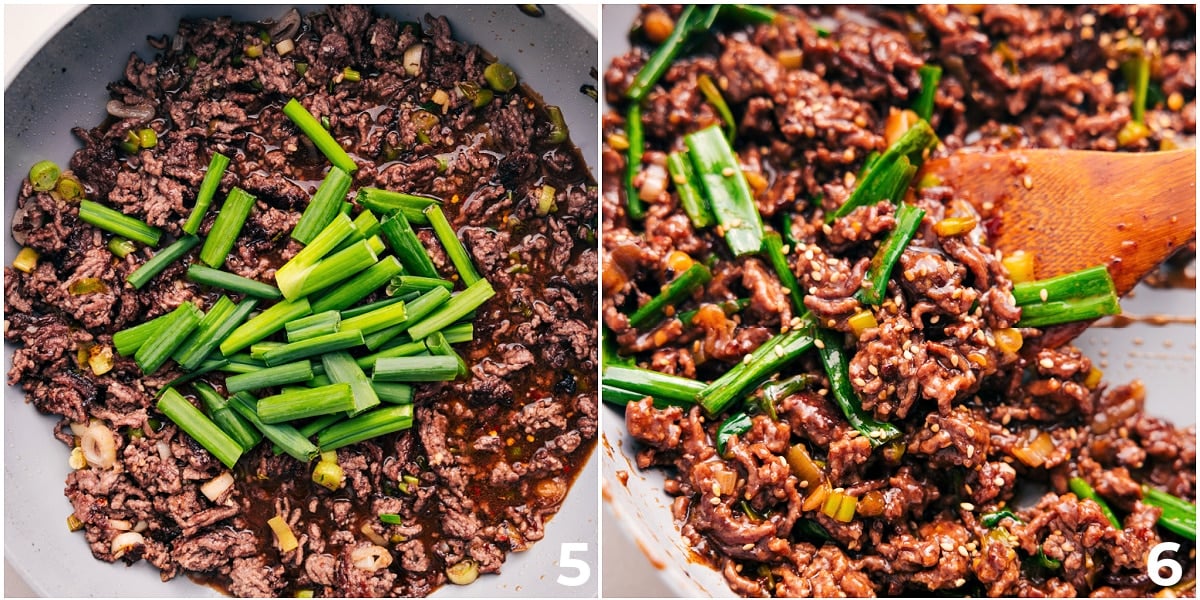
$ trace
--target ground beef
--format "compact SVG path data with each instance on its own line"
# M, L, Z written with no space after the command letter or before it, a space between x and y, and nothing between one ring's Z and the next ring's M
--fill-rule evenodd
M207 311L224 292L237 302L242 295L195 284L185 274L200 250L193 250L136 290L124 280L155 253L142 247L120 259L108 247L110 235L79 220L77 205L23 181L16 198L13 237L41 255L31 272L5 267L5 339L13 345L9 385L20 385L34 409L63 417L54 434L71 445L80 444L79 428L104 427L116 456L71 472L65 489L94 556L105 561L151 562L164 576L195 575L233 595L263 597L311 592L334 597L427 595L446 582L445 568L469 558L485 573L499 573L508 553L538 541L594 447L596 424L597 189L586 162L570 141L551 141L550 111L523 88L497 93L477 108L463 90L488 87L483 71L493 59L482 48L457 41L447 19L431 16L406 24L351 4L302 15L291 52L281 57L269 43L256 58L246 53L264 26L225 19L185 19L174 36L154 40L153 59L130 54L122 79L109 85L112 100L154 108L154 119L110 119L94 127L71 129L81 144L64 175L78 179L88 198L163 229L161 248L181 235L214 151L232 158L198 234L207 237L224 198L236 186L257 198L223 269L273 285L275 270L304 247L289 236L324 176L329 162L280 110L289 97L298 98L325 126L358 165L350 195L366 185L435 196L496 295L476 311L472 340L455 346L471 372L453 382L414 385L415 427L337 450L344 483L333 491L312 483L312 465L272 452L269 441L245 453L232 472L235 484L213 500L200 487L230 471L155 409L156 393L182 373L174 364L145 376L131 357L114 356L112 370L97 376L86 362L89 351L113 351L112 334L191 302ZM461 280L437 236L413 220L440 278ZM128 132L147 127L157 131L158 144L130 153L120 147ZM299 547L283 552L266 521L278 514L296 535ZM416 44L423 46L419 75L406 72L402 55ZM363 569L361 554L380 544L386 567ZM115 549L112 540L134 527L143 543ZM547 186L555 189L554 207L539 211L537 201ZM212 371L201 378L223 393L223 375ZM362 73L357 82L343 76L348 65ZM450 92L450 103L437 108L438 92ZM190 386L176 386L199 405ZM363 301L383 300L382 288Z
M769 357L749 354L771 337L812 323L829 331L819 344L843 342L848 382L834 381L813 351L778 369L778 378L716 415L689 403L690 393L628 401L623 414L638 468L664 468L673 514L690 549L724 576L733 592L744 596L1131 595L1165 594L1144 574L1149 548L1162 540L1179 541L1186 556L1195 544L1156 525L1156 509L1143 503L1143 484L1189 499L1195 498L1195 426L1181 428L1144 415L1141 386L1097 386L1092 360L1037 329L1023 327L1002 256L989 245L989 208L969 206L958 191L929 178L905 196L925 214L886 282L879 305L867 304L861 290L878 248L897 226L895 203L887 200L831 217L861 182L869 155L885 150L905 127L905 112L921 92L920 67L935 64L943 69L929 121L941 143L932 153L1030 147L1134 151L1168 149L1195 132L1195 7L919 6L915 7L779 7L785 17L758 24L722 17L678 54L642 100L642 164L627 165L630 104L623 95L658 45L646 39L649 18L682 18L683 7L643 7L631 35L632 48L612 59L604 75L611 112L604 117L602 319L616 360L706 383ZM781 269L755 256L730 257L721 227L699 227L681 207L678 181L659 191L656 179L668 153L685 148L684 136L705 127L724 126L765 228L784 240ZM1120 71L1121 47L1144 42L1163 66L1152 86L1175 99L1150 102L1145 111L1150 134L1130 143L1120 132L1131 122L1129 85ZM709 267L711 278L645 324L632 328L629 317L674 281L681 255ZM1115 511L1123 527L1115 527L1094 503L1068 491L1071 477L1083 478ZM895 427L894 439L882 444L851 425L867 417ZM965 234L941 235L936 225L948 216L975 216L977 227ZM702 91L704 77L713 81L732 114L730 124ZM629 216L626 194L637 193L646 206L643 219ZM830 514L843 495L855 500L853 515ZM1016 517L984 526L983 516L1004 509Z

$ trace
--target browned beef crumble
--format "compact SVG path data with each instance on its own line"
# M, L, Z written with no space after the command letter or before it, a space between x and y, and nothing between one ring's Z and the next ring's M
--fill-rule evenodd
M1196 431L1144 415L1141 385L1085 385L1092 363L1074 347L1036 349L1042 332L1025 328L1023 353L999 350L993 333L1019 321L1007 272L987 243L987 216L971 235L940 238L932 226L946 216L974 212L945 187L932 184L909 198L927 213L889 282L885 301L851 351L850 378L863 407L904 431L902 441L874 451L830 399L822 364L809 354L780 374L813 373L820 383L777 403L777 419L751 410L752 426L719 455L713 441L723 415L706 416L700 408L655 408L649 398L625 406L624 420L636 444L638 467L665 469L675 517L693 550L722 572L734 592L747 596L990 595L994 596L1147 595L1160 591L1146 576L1147 554L1159 540L1182 542L1181 557L1194 557L1194 544L1154 525L1160 511L1141 502L1140 482L1194 500ZM827 225L823 217L845 201L868 153L886 149L891 115L910 106L921 89L917 70L926 63L944 67L931 122L940 137L939 155L965 147L984 149L1043 147L1118 150L1117 134L1130 119L1130 95L1112 52L1121 41L1135 35L1154 48L1154 88L1162 97L1146 109L1151 135L1121 150L1162 150L1195 133L1195 6L1024 7L977 5L900 8L781 8L788 18L761 25L722 24L678 58L642 105L647 149L634 187L642 188L687 134L721 121L696 84L702 73L716 81L738 124L734 149L751 179L758 208L766 223L789 239L788 262L806 293L805 304L823 326L850 333L847 317L865 308L855 297L869 257L895 224L891 203L863 207ZM614 58L605 74L606 98L615 110L603 117L603 322L612 332L618 353L635 358L639 366L706 381L717 378L795 316L775 272L755 257L732 258L714 230L694 231L671 186L647 202L645 219L635 223L625 215L623 176L626 156L614 141L624 132L624 92L653 50L634 25L631 50ZM713 278L675 311L748 297L750 306L738 314L685 326L676 318L634 330L625 317L674 277L667 258L678 250L712 265ZM869 505L844 524L802 504L809 495L782 457L799 442L823 465L830 484ZM1068 492L1067 479L1085 478L1123 519L1123 530L1113 527L1095 504ZM981 516L1007 507L1020 516L994 529L980 524ZM1030 460L1023 450L1040 433L1053 447L1043 458ZM681 7L643 7L639 20L656 10L677 18ZM1018 502L1017 494L1040 488L1044 494L1036 503ZM1052 570L1036 566L1038 550L1062 565ZM800 66L789 69L778 58L801 52ZM1195 560L1183 559L1185 582L1195 578Z
M271 452L269 442L241 458L233 490L212 503L197 490L226 468L154 410L153 395L179 373L174 366L144 377L131 359L116 357L113 371L98 377L77 361L77 350L110 345L112 333L195 300L207 310L221 293L189 282L183 273L194 252L136 292L123 279L151 255L146 249L119 260L105 247L109 235L79 220L77 207L24 184L18 195L14 238L41 253L34 273L5 268L5 338L16 346L8 384L21 386L35 409L64 418L55 433L70 445L78 442L67 424L95 420L114 436L118 460L106 469L95 465L71 472L65 487L92 551L99 560L146 561L160 569L164 580L187 574L239 596L291 596L308 589L320 596L424 596L446 583L445 567L473 559L483 574L499 572L507 552L523 550L538 539L594 447L597 416L595 374L596 187L577 149L545 141L551 128L545 109L523 90L500 94L478 110L456 89L460 81L484 85L484 50L456 41L445 18L426 17L422 24L397 22L356 5L304 15L292 52L283 58L269 48L255 59L243 55L265 26L226 20L184 20L151 62L131 54L123 79L108 86L113 100L155 107L153 120L111 119L96 127L73 130L83 145L69 163L90 198L165 229L167 240L180 234L213 151L233 158L200 233L207 234L224 194L237 185L257 196L257 203L226 265L228 271L272 283L275 269L300 248L288 236L327 168L327 161L280 111L290 96L300 98L357 161L354 184L438 196L475 262L498 294L478 310L474 341L460 348L473 373L462 381L417 386L415 428L337 450L347 482L335 493L311 483L311 466ZM153 126L160 143L130 156L118 148L127 130ZM282 514L300 540L299 549L281 553L265 520ZM354 555L377 543L385 545L391 567L366 571ZM457 277L434 238L419 230L442 277ZM124 554L114 554L112 539L132 526L145 540ZM425 45L419 75L406 74L401 56L416 43ZM427 132L418 131L411 116L432 106L441 122ZM536 201L544 183L556 187L556 211L539 213ZM73 296L68 287L86 277L104 282L102 292ZM361 82L343 81L339 74L349 65L362 72ZM429 103L437 89L450 92L444 110ZM379 522L383 512L401 516L400 525ZM207 377L221 390L222 377Z

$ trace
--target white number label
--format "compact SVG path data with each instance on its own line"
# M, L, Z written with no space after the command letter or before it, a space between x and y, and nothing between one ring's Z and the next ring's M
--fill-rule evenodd
M1151 549L1147 561L1148 574L1153 583L1160 586L1172 586L1179 582L1183 576L1181 563L1170 558L1159 558L1163 552L1177 552L1180 548L1180 544L1173 542L1162 542ZM1161 577L1161 571L1164 567L1169 573L1168 577Z
M588 544L579 542L562 543L559 563L561 568L575 570L576 574L571 577L561 573L557 579L557 583L564 586L573 587L585 584L590 578L590 566L584 559L572 557L572 553L579 552L586 553L588 549Z

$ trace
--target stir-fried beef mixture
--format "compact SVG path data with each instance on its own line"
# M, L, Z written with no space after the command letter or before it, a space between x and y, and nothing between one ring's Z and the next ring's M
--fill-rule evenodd
M507 552L524 550L539 539L593 449L596 430L596 185L556 114L511 80L512 72L484 72L494 60L481 48L454 40L448 20L429 16L420 23L399 22L358 5L304 15L292 11L273 24L185 19L176 34L152 39L153 61L130 55L124 78L109 85L111 118L96 127L72 130L82 144L61 177L80 189L41 186L27 179L18 193L12 235L27 251L5 273L5 338L15 346L8 384L21 386L33 408L62 417L54 434L74 450L65 492L75 510L68 520L100 561L149 562L167 579L186 574L239 596L424 596L448 581L468 584L478 574L499 572ZM214 152L231 158L198 236L209 236L223 200L236 186L257 198L222 268L231 273L274 286L276 270L304 246L290 236L330 163L281 110L291 97L300 100L357 165L350 190L371 187L437 198L475 267L496 293L475 311L471 339L454 347L470 370L452 381L414 384L412 428L342 447L321 462L337 462L335 483L314 475L314 466L260 443L229 469L158 410L156 394L183 372L174 362L146 375L132 357L114 353L113 334L190 303L207 312L226 291L196 283L184 274L200 248L190 250L136 290L125 279L156 252L142 244L130 246L80 218L80 196L162 230L164 242L181 237ZM439 277L458 282L458 271L431 229L414 222L415 233ZM225 396L225 374L218 369L199 377ZM389 292L382 285L362 302L382 301ZM190 383L175 388L201 407ZM366 209L354 203L351 218Z
M603 398L624 414L640 468L664 468L675 520L692 549L722 572L734 592L747 596L991 595L995 596L1192 594L1195 577L1196 426L1179 427L1145 414L1142 384L1108 385L1092 361L1072 346L1044 347L1045 327L1027 320L1045 299L1017 300L1029 259L989 247L989 220L1001 207L970 205L938 180L913 175L923 159L963 149L1066 148L1123 151L1170 150L1195 135L1195 6L1030 7L985 5L951 7L766 9L739 7L643 7L631 31L632 49L614 59L604 75L610 111L604 118L602 315L605 328ZM1174 589L1164 590L1147 573L1151 549L1163 541L1182 544L1173 556L1183 567Z

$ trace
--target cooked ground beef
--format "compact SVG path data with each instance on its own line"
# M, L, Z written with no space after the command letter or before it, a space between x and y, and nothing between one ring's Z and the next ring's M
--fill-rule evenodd
M857 298L869 260L897 223L892 202L861 207L827 224L825 218L851 194L868 154L885 150L922 87L917 69L931 63L944 68L930 122L939 136L938 155L958 150L1044 147L1132 151L1167 149L1195 131L1195 6L1025 7L976 5L899 8L781 8L784 17L762 25L724 19L681 53L641 104L646 149L632 184L647 205L644 220L626 214L625 92L654 49L649 22L680 18L682 7L643 7L633 30L633 48L614 59L605 74L605 97L614 109L603 118L603 317L616 353L646 368L708 382L720 376L798 316L776 272L758 257L732 257L717 228L695 229L662 172L663 154L683 148L682 136L723 121L698 84L703 75L715 81L737 124L733 147L764 222L787 240L786 261L805 293L804 305L821 326L847 334L850 384L866 412L899 428L902 438L879 449L852 427L834 401L823 366L811 353L792 362L779 378L808 372L813 385L781 398L745 402L750 427L716 445L725 416L641 399L624 405L624 421L636 444L638 467L665 469L675 517L692 549L725 575L733 591L746 596L1147 595L1160 591L1145 574L1148 550L1160 541L1182 542L1181 557L1193 556L1195 544L1156 525L1159 510L1142 502L1142 483L1194 501L1196 431L1145 416L1141 386L1096 384L1090 360L1074 348L1042 344L1043 331L1020 327L1024 343L1019 353L996 343L996 333L1014 328L1021 315L999 255L988 246L986 219L969 235L940 236L933 226L944 217L988 211L965 204L953 190L929 181L908 198L927 214L893 271L882 306L870 307ZM1154 62L1146 137L1117 141L1130 119L1131 91L1119 68L1119 47L1144 41ZM713 279L644 328L630 328L628 316L671 282L679 252L710 266ZM814 490L789 467L789 455L799 444L817 461L824 484ZM1078 498L1067 487L1071 477L1086 479L1122 519L1123 529L1112 525L1095 502ZM836 491L858 499L852 518L830 518L820 500ZM876 321L855 338L848 318L865 309ZM1018 516L989 528L980 519L1005 508ZM1183 581L1195 580L1195 563L1184 559ZM673 316L692 310L702 311L689 324ZM1018 501L1041 489L1037 503ZM739 297L745 308L726 308Z
M131 54L123 78L108 87L114 101L154 107L153 119L112 118L98 126L73 130L82 144L69 163L89 198L166 230L164 244L180 234L213 151L233 157L199 233L208 234L222 198L237 185L258 198L226 265L228 271L272 284L275 270L302 247L288 237L329 163L280 110L289 97L300 98L358 163L352 190L370 185L440 197L449 220L497 295L477 310L474 341L457 347L473 373L457 381L417 386L415 428L337 450L346 483L334 492L312 483L310 465L272 453L269 442L244 455L234 470L235 486L212 501L199 488L227 469L156 410L154 394L180 372L173 366L145 377L131 358L115 356L113 370L97 377L78 354L94 348L111 349L113 333L193 301L208 309L222 292L192 283L183 275L196 250L136 291L123 280L153 253L145 248L119 259L107 249L109 235L79 220L77 205L23 183L16 199L15 239L41 254L35 271L5 270L5 337L15 348L8 383L21 386L35 409L63 417L55 435L72 445L81 438L68 424L88 424L113 445L116 457L72 472L65 488L94 556L102 561L151 562L166 579L185 574L236 595L409 596L430 594L447 580L446 567L471 559L483 574L499 572L508 551L522 550L538 539L594 447L596 428L596 186L580 153L570 142L551 142L549 113L524 89L499 94L479 108L459 89L486 85L484 49L454 40L447 20L428 16L420 23L402 23L350 4L303 16L290 53L283 57L268 44L257 58L245 54L265 26L226 19L182 21L176 35L152 41L159 52L150 62ZM158 145L130 154L119 148L128 131L147 127L157 131ZM282 553L266 521L280 514L300 540L299 548ZM417 227L442 278L456 279L456 271L430 231ZM383 544L390 567L368 571L358 555ZM544 184L555 189L555 209L537 209ZM403 55L420 43L420 66L405 68ZM142 540L127 547L112 541L133 528ZM78 295L70 286L85 279L103 289ZM361 72L361 82L342 78L347 65ZM223 392L223 376L211 374L204 378ZM379 521L384 513L400 516L400 525ZM366 301L383 299L382 288Z

